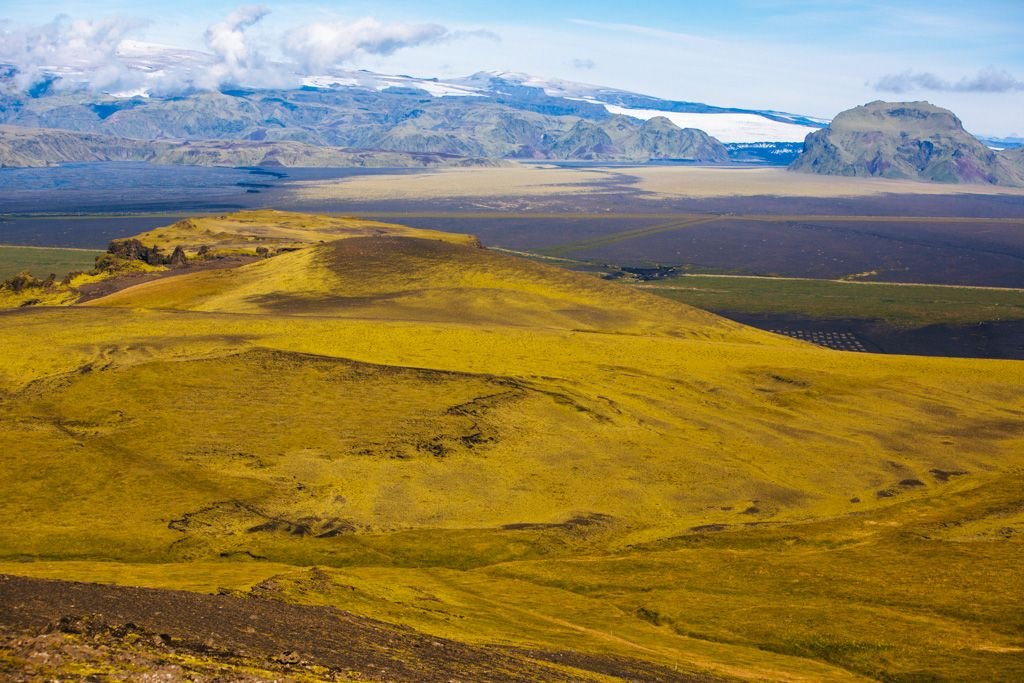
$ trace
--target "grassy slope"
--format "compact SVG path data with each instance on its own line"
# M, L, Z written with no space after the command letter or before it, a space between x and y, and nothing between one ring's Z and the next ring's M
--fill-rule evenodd
M1020 586L1014 579L1021 556L1019 473L1024 461L1024 369L1018 363L842 354L784 340L625 288L464 247L366 238L312 248L241 268L227 279L199 273L142 285L85 308L6 312L0 337L0 453L5 496L0 500L2 571L194 588L225 585L243 588L276 574L261 590L295 601L322 601L464 640L615 653L738 676L819 680L967 671L1007 678L1019 673ZM308 584L303 566L325 566L340 589ZM195 572L163 570L184 562Z
M58 279L70 272L91 269L94 265L95 258L102 252L79 249L49 248L10 246L0 246L0 281L27 270L41 279L52 273L56 275Z
M232 270L197 273L181 278L145 283L94 302L90 305L297 316L316 316L552 328L630 333L656 333L781 344L782 340L743 327L695 309L542 264L532 263L475 247L428 238L411 238L389 236L359 236L309 248Z
M476 244L476 239L469 235L454 234L346 217L309 215L269 210L254 210L225 215L190 218L164 227L141 233L135 237L147 245L158 245L168 254L179 244L190 256L203 244L220 251L237 251L251 253L258 245L273 248L298 248L319 242L374 235L410 236L441 240L455 244Z
M770 278L700 276L686 276L641 286L654 293L701 308L744 313L768 313L800 315L815 318L850 318L883 320L891 324L912 327L939 324L968 324L991 321L1024 319L1024 290L1004 290L979 288Z

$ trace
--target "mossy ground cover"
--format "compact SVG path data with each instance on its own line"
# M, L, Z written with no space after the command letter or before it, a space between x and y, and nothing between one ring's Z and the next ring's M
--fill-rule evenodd
M627 287L430 238L361 236L344 246L316 245L223 273L195 273L140 285L83 307L20 309L0 314L0 481L0 572L206 591L224 587L295 602L324 603L465 642L622 656L745 679L824 680L957 678L972 670L983 679L1012 680L1020 673L1021 474L1024 463L1024 369L1020 363L845 354L766 334Z
M42 279L53 273L59 280L70 272L91 270L94 266L95 260L102 252L82 249L48 248L0 245L0 281L24 272L29 272Z

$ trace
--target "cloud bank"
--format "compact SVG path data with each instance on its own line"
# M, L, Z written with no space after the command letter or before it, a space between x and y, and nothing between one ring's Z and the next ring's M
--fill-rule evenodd
M901 94L917 90L972 93L1003 93L1017 91L1024 91L1024 82L1005 70L985 69L974 76L961 78L957 81L949 81L929 72L914 72L908 71L898 74L886 75L871 84L876 90Z
M51 22L37 27L0 31L0 62L14 66L17 71L10 76L10 86L19 91L27 90L49 81L56 75L84 72L89 74L88 82L97 89L124 87L137 77L131 70L117 59L117 47L131 33L145 26L145 21L116 17L93 21L60 15Z
M145 22L118 17L94 21L75 19L62 15L45 25L24 29L0 30L0 63L15 67L0 70L0 91L31 92L46 88L70 90L83 89L105 92L150 92L163 95L192 90L212 90L225 87L283 88L298 87L303 75L317 75L349 64L367 55L387 57L403 49L470 38L501 40L488 31L453 31L439 24L385 23L371 17L350 21L317 22L300 26L274 38L258 40L249 31L271 13L267 7L256 5L240 6L222 20L207 27L203 37L208 52L171 51L157 68L125 55L124 44L146 26ZM290 63L273 60L274 55L284 55ZM137 46L128 52L138 56Z
M307 72L323 71L350 61L363 54L388 56L403 48L437 43L450 38L451 32L443 26L435 24L385 24L373 18L368 17L352 22L337 22L309 24L287 32L282 48L284 52L293 59Z

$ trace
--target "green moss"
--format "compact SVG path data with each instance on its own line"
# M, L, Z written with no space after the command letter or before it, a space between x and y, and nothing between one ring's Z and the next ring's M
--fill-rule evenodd
M970 324L979 322L1024 319L1024 290L1007 290L980 288L750 277L684 276L642 286L648 291L701 308L739 313L789 314L814 318L842 318L875 319L896 325L914 327L936 324Z
M0 280L4 280L25 270L42 279L53 273L58 281L70 272L89 270L93 268L95 260L102 252L93 250L10 246L0 246Z

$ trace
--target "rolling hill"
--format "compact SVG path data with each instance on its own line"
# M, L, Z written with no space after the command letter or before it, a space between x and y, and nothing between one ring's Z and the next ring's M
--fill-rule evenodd
M7 484L0 505L0 573L229 594L224 615L272 609L281 633L293 633L296 656L285 672L298 680L316 664L335 677L357 673L370 680L417 680L422 633L475 658L461 674L478 681L530 676L542 680L908 680L938 675L1013 679L1024 672L1020 656L1021 467L1024 461L1024 371L1018 363L836 353L745 327L695 309L612 283L487 251L469 237L367 222L265 211L189 221L139 236L141 243L182 246L193 258L207 241L226 251L266 249L274 256L231 268L173 274L73 307L27 307L0 312L0 475ZM377 650L395 663L384 672L354 658L339 663L302 639L303 619L331 606L349 611L361 634L379 619ZM116 652L136 642L115 635L125 620L180 644L178 616L129 615L106 607ZM228 655L193 649L175 659L197 670ZM115 598L57 586L81 593L83 604L110 604ZM0 644L0 668L19 657L14 646ZM137 593L141 605L188 598ZM197 597L196 614L215 609Z

